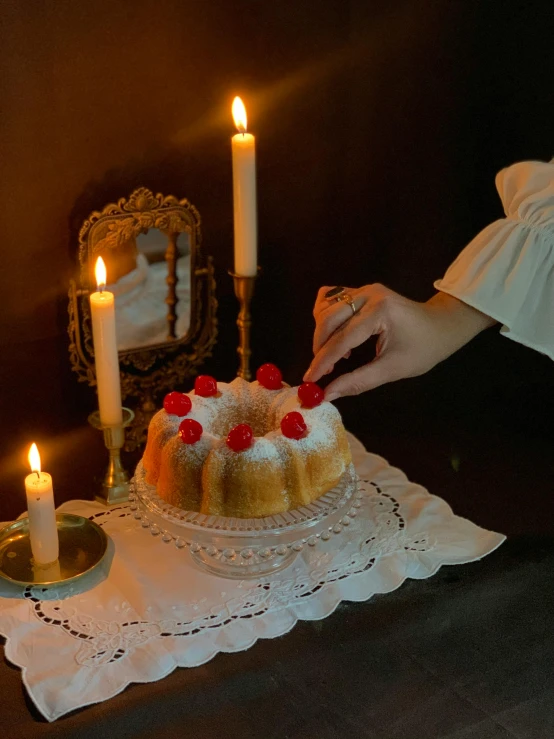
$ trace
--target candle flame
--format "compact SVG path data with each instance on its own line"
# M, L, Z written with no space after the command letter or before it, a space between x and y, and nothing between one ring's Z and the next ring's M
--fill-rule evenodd
M247 129L247 116L245 107L243 102L239 96L234 98L232 106L232 113L234 120L235 125L239 133L245 133Z
M40 473L41 471L41 461L39 452L36 443L33 443L30 448L28 456L29 463L32 470L30 471Z
M98 257L95 267L95 275L98 288L103 288L106 284L106 277L107 277L105 264L102 258Z

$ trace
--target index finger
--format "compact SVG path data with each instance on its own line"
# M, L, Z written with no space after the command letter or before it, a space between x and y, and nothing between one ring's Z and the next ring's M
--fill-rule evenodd
M340 327L335 332L319 350L312 361L311 365L304 377L304 381L316 381L331 371L336 363L348 352L363 343L373 335L380 333L380 327L375 310L361 311Z

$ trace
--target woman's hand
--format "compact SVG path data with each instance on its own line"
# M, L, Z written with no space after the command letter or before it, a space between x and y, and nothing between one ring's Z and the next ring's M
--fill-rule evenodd
M305 381L316 381L333 370L337 362L372 336L377 336L376 358L369 363L332 381L326 389L326 400L332 400L342 396L356 395L389 382L423 374L459 349L481 331L494 324L495 320L446 293L438 293L426 303L411 301L379 284L346 290L353 297L356 315L345 301L330 303L323 297L330 288L324 287L319 290L314 309L316 324L313 347L314 359L304 378Z

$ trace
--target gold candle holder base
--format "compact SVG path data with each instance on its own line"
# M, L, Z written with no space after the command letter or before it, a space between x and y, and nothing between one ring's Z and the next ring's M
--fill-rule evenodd
M237 372L237 376L249 381L251 380L250 359L251 355L250 334L252 322L251 318L250 307L254 292L255 282L260 271L258 266L258 274L251 276L239 275L229 271L229 274L233 277L235 294L239 302L240 309L236 323L239 330L239 344L237 351L240 361L239 368Z
M57 512L56 517L59 541L59 558L55 562L45 565L38 565L33 561L29 531L29 518L22 518L0 529L0 577L15 584L26 586L31 585L40 585L44 587L74 582L100 565L104 558L108 547L108 537L102 528L87 518L77 515Z
M129 476L121 462L120 452L125 440L125 428L134 420L134 411L124 407L122 411L122 424L115 426L103 426L98 410L88 416L88 421L93 427L103 431L105 445L109 453L109 461L101 492L94 499L107 505L115 505L128 501L129 489Z

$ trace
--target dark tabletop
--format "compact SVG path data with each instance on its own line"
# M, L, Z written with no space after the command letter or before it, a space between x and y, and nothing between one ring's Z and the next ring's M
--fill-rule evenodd
M515 537L482 561L462 566L442 568L433 578L408 582L391 594L376 597L366 603L341 605L333 615L321 621L299 623L289 635L258 643L246 652L219 655L207 665L193 669L179 669L158 683L132 686L112 700L77 712L50 725L40 719L25 694L19 670L5 662L0 671L3 686L0 695L2 722L12 737L206 737L328 738L345 737L439 739L547 738L553 736L554 718L554 537Z

